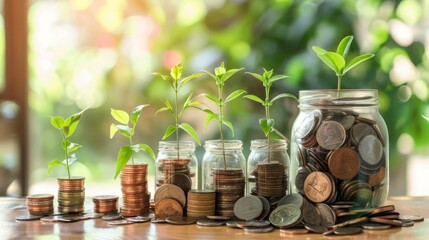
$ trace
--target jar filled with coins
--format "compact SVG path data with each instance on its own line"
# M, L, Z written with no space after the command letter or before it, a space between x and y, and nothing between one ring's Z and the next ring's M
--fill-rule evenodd
M245 194L246 172L245 158L242 152L242 142L239 140L224 140L223 142L220 140L211 140L205 142L205 153L202 162L202 170L203 174L202 179L202 186L204 190L214 190L216 193L216 215L234 217L234 203Z
M288 193L288 176L290 159L287 153L287 145L286 141L282 139L270 140L269 143L267 139L251 140L251 152L248 158L247 167L247 194L263 196L269 199L283 196Z
M314 203L324 203L332 205L342 202L352 203L355 208L365 208L382 206L387 197L389 185L389 152L388 131L385 123L378 111L378 94L377 90L322 90L300 91L299 104L300 112L293 126L291 144L291 191L299 193Z
M174 141L161 141L159 144L158 153L156 163L156 186L158 187L164 184L173 184L178 186L183 189L185 193L191 189L195 189L198 185L197 160L195 153L195 146L193 141L182 141L178 142Z

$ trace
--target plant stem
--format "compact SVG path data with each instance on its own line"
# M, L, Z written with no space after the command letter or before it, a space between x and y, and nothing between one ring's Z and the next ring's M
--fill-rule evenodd
M266 99L265 100L265 105L266 119L268 124L268 119L270 119L270 110L269 112L270 105L269 107L270 100L269 96L270 90L270 85L267 85L265 88ZM268 147L268 162L270 162L271 158L270 150L271 140L271 128L267 135Z
M130 141L129 140L130 144L130 148L131 147L133 146L132 137L131 135L129 139ZM133 166L135 164L134 161L134 154L131 155L131 159Z
M223 108L224 104L222 96L223 84L219 84L218 87L219 97L218 95L220 105L219 106L219 121L220 135L222 147L224 164L224 168L226 171L226 165L227 167L226 160L225 145L224 141L223 130Z
M340 75L336 75L338 76L338 80L337 93L337 98L341 97L340 96L340 92L341 88L342 77Z
M66 163L66 167L68 175L69 180L71 177L69 166L69 157L67 149L67 145L65 149L64 147L65 157ZM67 138L64 132L60 130L60 132L62 136L63 142L63 146L65 142L66 142Z
M177 81L176 79L175 96L175 117L176 133L175 131L176 137L176 142L177 156L177 160L181 159L180 158L180 151L179 146L180 148L179 139L179 124L178 107L178 90Z

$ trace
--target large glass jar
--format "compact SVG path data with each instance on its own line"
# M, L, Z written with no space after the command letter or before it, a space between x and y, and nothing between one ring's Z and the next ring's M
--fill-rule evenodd
M160 141L158 149L159 150L156 162L156 186L158 187L165 183L174 184L182 188L185 192L185 193L191 189L196 189L198 186L198 164L195 152L195 146L193 141L182 141L178 142L174 141Z
M245 159L242 150L242 142L239 140L224 140L224 143L220 140L211 140L205 142L205 153L202 162L202 170L203 174L202 185L204 190L212 190L216 191L216 215L227 216L234 217L234 203L245 194L246 172Z
M292 192L298 192L314 203L323 202L329 204L341 202L352 202L355 208L363 208L376 207L382 205L387 197L389 185L389 152L388 131L385 123L378 111L378 90L341 90L339 94L338 90L309 90L300 92L299 97L300 112L294 123L292 131L291 148L291 184Z
M260 140L251 140L251 152L248 158L247 165L247 194L263 196L269 199L286 195L288 192L288 177L290 160L287 151L287 144L285 140L280 139L274 140L260 139Z

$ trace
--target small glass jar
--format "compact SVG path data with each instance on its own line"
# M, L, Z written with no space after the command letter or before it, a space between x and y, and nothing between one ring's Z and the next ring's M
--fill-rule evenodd
M202 170L203 174L202 183L203 190L214 190L216 193L216 215L234 217L234 203L245 194L246 172L245 158L242 152L242 142L239 140L224 140L224 143L220 140L211 140L205 142L205 153L202 162Z
M247 165L247 194L257 195L266 197L268 198L285 196L288 192L288 177L290 160L287 151L287 144L285 140L281 139L274 140L260 139L260 140L251 140L251 152L248 158Z
M198 186L198 164L195 152L195 146L193 141L180 141L179 143L175 141L159 141L158 153L156 163L156 186L158 187L165 183L178 185L180 187L186 192L191 189L196 189Z
M389 183L389 152L388 131L385 123L378 110L378 90L359 90L314 90L300 91L299 104L300 112L293 124L291 144L291 186L292 192L298 192L314 203L323 202L329 204L337 202L352 202L355 208L367 208L381 206L387 198Z

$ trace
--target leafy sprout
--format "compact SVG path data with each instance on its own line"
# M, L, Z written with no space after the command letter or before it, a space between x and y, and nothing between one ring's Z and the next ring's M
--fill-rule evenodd
M218 91L218 97L208 93L201 94L215 104L218 108L218 114L209 109L204 110L207 114L207 116L204 125L205 129L210 121L215 120L218 122L222 147L223 150L224 166L226 169L226 159L224 145L223 125L227 126L231 131L233 137L234 135L234 129L233 124L225 119L224 114L224 108L226 104L232 101L247 92L244 90L236 90L231 93L224 99L223 96L223 88L227 80L231 78L235 74L244 68L237 69L233 69L227 70L224 65L224 62L222 62L219 67L215 68L214 73L204 70L216 83Z
M265 109L265 118L260 119L259 122L261 128L264 133L265 137L267 137L270 141L270 134L274 129L274 125L275 121L271 117L270 112L270 108L274 102L283 98L290 98L297 99L294 95L287 93L283 93L278 95L271 99L270 98L270 89L273 83L276 81L288 78L290 76L282 75L278 75L272 76L273 70L268 71L263 68L264 72L262 75L255 73L246 73L251 75L260 81L261 81L265 89L265 98L264 100L259 97L255 95L245 95L244 97L256 102L260 103Z
M186 123L180 122L181 117L187 109L191 108L200 109L198 106L202 102L197 101L192 97L192 93L188 95L185 101L181 107L179 107L179 101L178 96L180 91L182 87L190 81L202 75L202 73L194 73L189 76L182 78L183 67L181 63L172 67L170 71L170 75L163 75L159 73L153 73L157 76L169 82L171 86L174 91L174 101L172 105L166 97L164 104L165 106L159 109L155 114L162 112L167 111L171 113L175 121L175 125L170 125L166 130L162 139L168 138L171 134L176 133L177 153L177 157L179 160L179 131L180 129L184 131L190 135L200 146L201 144L200 139L196 131L190 124Z
M82 145L75 143L71 142L69 139L75 131L80 121L81 117L83 113L86 109L80 112L73 115L65 119L60 116L51 116L50 120L51 124L54 128L58 129L61 135L62 139L62 147L64 151L65 160L61 161L57 159L53 160L48 164L48 169L47 171L49 175L54 167L62 165L67 169L68 178L72 177L71 176L70 171L70 166L78 159L75 153L78 149L82 147Z
M340 93L341 87L342 77L350 70L359 64L375 56L372 54L364 54L351 59L350 61L346 62L346 58L349 52L350 47L353 40L353 36L347 36L342 39L337 48L336 52L330 52L322 48L317 46L313 46L312 48L316 53L319 58L330 68L335 72L338 78L338 86L337 84L338 94Z
M111 124L110 129L110 138L112 139L117 132L129 139L129 145L125 145L121 146L120 150L117 157L117 161L115 175L115 180L119 174L131 158L132 164L134 164L134 154L141 151L148 153L152 158L156 158L154 152L150 146L146 144L133 144L133 137L135 133L135 128L138 120L142 112L143 108L147 107L149 105L140 105L135 107L130 115L126 112L121 110L111 109L111 116L120 124Z

